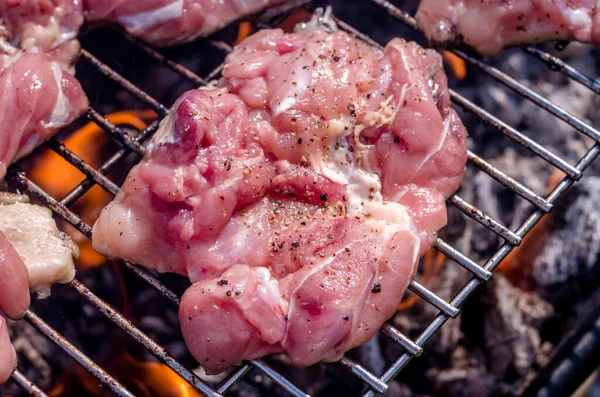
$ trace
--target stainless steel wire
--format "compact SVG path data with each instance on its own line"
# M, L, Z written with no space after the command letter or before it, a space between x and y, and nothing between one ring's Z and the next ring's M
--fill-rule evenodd
M381 332L406 350L380 377L372 373L350 358L344 357L340 364L364 382L368 389L365 397L385 392L387 385L412 358L422 354L423 346L448 319L458 316L462 304L479 285L489 279L497 266L548 211L565 190L582 176L583 172L600 153L600 143L596 145L574 166L452 90L451 95L453 102L566 174L565 179L546 197L540 196L472 152L467 153L470 163L532 204L537 210L514 232L457 195L449 201L470 218L480 223L503 239L504 243L484 265L478 264L441 239L436 240L435 248L456 263L469 271L474 276L449 303L413 279L409 288L417 295L440 311L438 315L414 341L386 322ZM14 187L39 199L57 214L91 239L91 227L68 207L97 183L110 194L117 194L118 186L105 176L132 152L140 156L145 152L143 144L158 128L158 119L135 137L131 137L92 108L86 115L124 146L95 170L57 140L52 140L46 145L87 175L86 179L60 200L54 199L30 180L15 165L9 169L7 179ZM255 367L295 397L308 395L262 360L253 360L237 368L216 388L212 388L183 366L121 314L94 294L76 279L69 285L76 293L96 308L204 395L215 396L224 395ZM521 95L533 101L578 130L596 139L600 136L597 130L559 108L514 80L480 61L458 54ZM30 311L25 319L58 344L66 352L119 395L130 395L126 389L94 363L85 361L87 357ZM116 72L84 48L82 57L104 75L163 117L167 114L168 108ZM224 65L220 65L203 78L184 66L168 59L159 52L141 41L124 34L126 39L159 64L174 71L199 87L218 76ZM528 52L542 60L557 65L553 68L600 94L600 85L557 58L533 48L526 48ZM124 266L157 290L173 304L178 305L180 298L149 272L135 264L123 262ZM367 0L383 7L394 17L416 29L415 19L388 2L381 0ZM380 48L381 45L343 21L334 17L340 27L360 39ZM36 386L29 382L16 370L11 378L25 389L35 391ZM212 42L214 46L225 54L232 49L223 42Z

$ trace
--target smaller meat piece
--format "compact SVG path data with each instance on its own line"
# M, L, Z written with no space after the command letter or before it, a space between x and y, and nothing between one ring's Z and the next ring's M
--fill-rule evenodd
M269 6L283 2L284 0L159 0L148 1L121 0L83 0L87 20L103 20L118 23L131 34L157 46L168 46L188 42L200 37L204 37L224 27L235 20L257 12Z
M483 55L494 55L504 48L510 46L528 44L551 40L574 40L596 44L600 43L600 19L597 0L476 0L422 0L416 16L420 28L433 44L446 44L450 42L464 42Z
M78 31L83 21L83 9L80 0L32 0L28 1L0 0L0 181L4 178L8 165L27 155L61 128L69 124L88 108L87 99L79 83L72 75L74 71L73 65L79 53Z
M30 301L28 274L27 268L18 254L4 234L0 230L0 310L8 317L15 320L21 318L29 307ZM10 341L6 321L4 317L0 316L0 384L8 379L16 365L16 353ZM14 198L20 200L23 196Z
M28 204L28 198L24 196L6 193L0 193L0 231L10 243L27 268L29 280L29 289L40 297L46 297L50 295L50 286L55 283L66 283L74 279L75 271L73 259L79 257L79 249L66 234L58 230L50 210L41 206Z
M0 316L0 384L8 380L14 368L16 367L17 361L16 353L13 347L9 338L6 320L4 317Z
M88 101L78 81L61 67L61 64L50 55L40 52L25 52L14 49L8 54L0 55L0 180L4 178L7 168L10 164L31 153L35 148L48 139L61 128L68 125L87 109Z
M71 67L79 53L80 46L77 37L80 28L83 22L83 6L81 0L30 0L26 1L14 0L0 0L0 37L4 35L4 40L16 48L27 51L35 49L36 52L44 52L60 63L63 69L72 71Z
M0 308L4 314L11 318L15 319L20 318L29 306L30 302L29 285L29 278L27 269L23 261L6 236L0 230Z

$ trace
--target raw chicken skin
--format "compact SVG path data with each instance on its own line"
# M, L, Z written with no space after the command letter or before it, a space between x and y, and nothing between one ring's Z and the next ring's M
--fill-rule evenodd
M105 208L93 228L93 247L109 256L123 258L155 269L187 275L194 284L181 299L180 318L183 334L189 349L209 373L221 372L233 363L275 352L286 353L296 365L312 365L320 360L337 361L348 350L367 341L394 312L414 272L417 260L433 243L437 231L446 224L445 200L459 187L466 162L466 131L451 106L439 55L397 38L391 41L383 52L366 46L341 31L331 34L316 30L288 35L279 30L264 30L245 40L227 57L220 88L189 91L179 99L153 139L142 162L131 171L114 202Z
M494 55L507 46L526 44L550 40L575 40L600 44L600 2L596 0L464 0L422 0L416 16L420 27L433 43L443 44L454 41L461 41L469 45L483 55Z
M109 20L119 24L132 35L139 37L152 44L162 46L167 46L191 41L196 38L206 36L222 28L237 19L258 12L266 7L283 2L283 0L154 0L141 2L132 0L84 0L84 5L87 20Z
M88 108L87 99L78 81L63 69L51 56L38 52L25 52L17 51L4 59L0 58L0 143L0 180L4 178L8 165L32 152L35 148L48 139L59 129L68 125Z
M27 203L27 197L8 193L0 193L0 232L12 246L27 268L29 289L41 297L47 297L50 293L50 286L55 283L66 283L74 279L75 271L73 259L79 257L79 249L67 235L58 230L50 210L44 207Z

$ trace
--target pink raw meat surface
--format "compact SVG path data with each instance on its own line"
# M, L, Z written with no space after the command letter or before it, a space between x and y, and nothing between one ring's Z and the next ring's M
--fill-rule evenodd
M326 33L317 29L288 35L279 30L264 30L248 38L227 57L220 88L195 90L182 95L155 135L142 162L131 171L115 200L105 208L93 228L93 247L108 256L122 258L155 269L187 275L194 284L183 296L180 311L181 328L189 349L209 373L221 372L233 363L275 352L286 353L294 364L305 366L322 360L337 361L344 352L365 342L392 316L413 274L419 257L431 246L438 230L446 224L445 200L459 187L466 163L466 131L451 106L440 55L400 39L393 39L383 51L361 44L344 32Z
M13 319L18 319L22 317L29 306L30 302L28 275L27 268L11 244L2 232L0 232L0 308L5 315ZM0 315L0 383L6 382L16 365L16 353L10 341L7 328L6 319Z
M4 178L8 165L32 152L35 148L45 141L61 128L69 124L87 109L88 101L78 81L63 69L55 59L45 53L17 51L0 59L0 180Z
M0 35L14 47L24 50L33 50L44 52L52 56L55 60L59 61L64 69L69 70L78 55L80 47L76 37L83 22L83 6L81 0L0 0L0 31Z
M83 0L87 20L105 20L117 23L130 33L154 45L167 46L191 41L196 38L207 36L239 18L258 12L266 7L280 3L285 0L152 0L148 1L122 0Z
M13 162L27 155L61 128L65 127L87 109L88 105L87 99L78 81L71 75L74 71L73 64L79 52L77 33L83 21L82 6L79 0L36 0L30 1L0 0L0 181L4 178L8 166Z
M420 27L433 43L442 44L454 41L460 41L469 45L483 55L494 55L507 46L535 43L548 40L575 40L600 44L600 16L598 0L478 0L422 0L416 16Z

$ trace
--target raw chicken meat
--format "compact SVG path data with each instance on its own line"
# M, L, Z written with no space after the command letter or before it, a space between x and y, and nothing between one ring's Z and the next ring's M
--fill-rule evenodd
M28 197L6 193L0 193L0 231L10 243L27 268L29 283L29 289L41 297L49 296L51 285L55 283L66 283L72 280L75 274L73 259L79 257L79 249L66 234L58 230L49 209L44 207L27 203Z
M227 57L220 88L189 91L179 99L153 139L142 162L131 171L114 202L105 208L93 228L93 245L101 253L139 263L150 268L187 275L194 284L183 296L179 313L183 334L189 349L210 374L222 371L233 363L275 352L286 353L295 365L312 365L320 360L337 361L344 352L367 341L394 312L415 270L418 258L432 245L437 231L446 224L445 200L459 187L466 162L466 131L451 106L440 55L400 39L394 39L380 52L342 32L327 33L310 24L308 30L288 35L279 30L264 30L248 38Z
M32 152L35 148L48 139L61 128L69 124L88 108L87 99L78 81L72 76L61 68L60 64L49 55L39 52L15 51L11 54L0 58L0 143L0 180L4 178L8 165Z
M192 41L196 38L207 36L237 19L257 12L268 6L280 3L285 0L155 0L142 2L133 0L84 0L84 6L87 20L107 20L118 23L131 34L155 45L166 46Z
M13 347L9 338L6 320L4 317L0 316L0 383L6 382L10 376L17 363L16 353Z
M0 230L0 308L4 314L13 319L20 318L29 306L30 302L28 271L23 261L4 234Z
M3 233L0 230L0 308L5 315L13 319L18 319L22 317L29 306L30 300L28 281L28 272L22 260ZM16 354L9 338L6 321L4 317L0 316L0 384L8 379L16 365Z
M72 65L79 51L79 45L76 38L80 26L83 20L81 3L77 0L36 0L30 1L0 0L0 143L0 181L4 178L8 165L32 152L35 148L52 136L55 132L69 124L88 108L87 99L79 83L70 73L74 72Z
M494 55L507 46L526 44L550 40L575 40L600 44L600 21L599 4L597 0L451 0L422 0L416 15L419 25L431 42L438 44L443 44L454 41L465 42L483 55Z
M70 68L79 52L79 44L76 37L83 22L83 8L80 0L0 0L0 24L4 27L0 28L0 37L4 36L5 40L15 47L24 50L33 50L46 53L52 56L55 60L59 61L65 70ZM4 28L4 34L1 33Z

